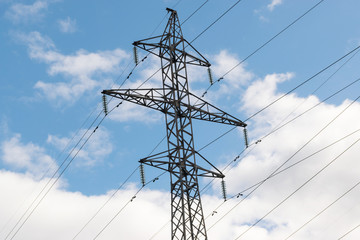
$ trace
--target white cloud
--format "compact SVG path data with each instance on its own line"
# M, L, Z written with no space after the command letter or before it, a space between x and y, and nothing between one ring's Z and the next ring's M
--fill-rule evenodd
M59 52L52 41L47 37L42 36L39 32L32 32L29 34L18 34L16 37L28 46L30 58L43 62L49 65L48 72L50 76L61 75L67 77L67 81L54 83L39 81L35 84L35 88L40 90L49 100L63 100L69 102L73 102L85 92L87 92L104 85L104 74L113 74L119 70L119 64L130 57L126 52L120 49L116 49L111 51L107 51L89 52L82 49L71 55L65 55Z
M27 4L17 3L12 5L9 10L5 13L5 17L9 19L15 23L26 23L40 20L44 15L44 10L46 10L48 6L48 2L46 1L36 1L32 4L26 5Z
M360 164L357 159L360 153L357 145L341 157L317 177L246 234L243 238L258 239L283 239L320 211L360 180L355 170L360 168ZM265 139L259 144L226 175L229 195L234 195L265 178L289 158L338 114L350 104L351 100L345 100L339 105L323 104ZM221 231L221 228L232 224L237 229L231 239L245 231L251 224L262 217L282 200L360 137L359 132L349 138L303 162L297 166L269 180L250 197L233 210L224 220L224 224L217 224L213 231ZM356 201L360 196L358 191L354 191L305 228L295 235L294 239L326 239L339 237L348 230L355 220L360 211ZM249 123L249 135L254 141L269 132L275 127L290 113L295 109L291 117L297 116L320 101L315 95L304 98L291 94L272 106L267 110L256 116ZM350 133L360 128L360 123L356 120L360 111L360 103L357 102L295 156L286 166L300 160ZM270 102L283 94L278 89L278 85L292 78L293 74L271 74L252 83L244 94L242 105L242 109L249 114L257 111ZM230 202L222 209L219 217L236 204ZM338 219L350 208L354 208L353 212L348 212L346 217L342 217L340 223ZM335 224L337 222L337 228L333 229L327 227Z
M52 239L56 240L65 239L72 239L108 198L113 191L103 195L95 196L85 196L77 192L69 192L61 189L56 185L50 192L18 233L15 239ZM99 239L113 239L117 238L126 239L147 239L161 224L166 222L169 216L168 204L169 195L162 192L145 190L140 192L136 199L128 205L105 231L100 235ZM0 209L1 213L0 224L1 227L5 226L4 231L0 232L0 237L4 238L11 229L37 193L34 189L38 189L40 184L44 186L45 182L37 182L30 178L22 175L4 171L0 171L0 191L7 194L2 194ZM104 209L100 213L79 235L76 239L91 239L95 237L105 225L135 194L137 187L130 183L126 188L119 191ZM138 226L141 226L141 231L137 231ZM169 231L165 231L165 235L168 236ZM27 200L23 206L22 205L23 200ZM10 219L9 225L5 225L9 219ZM32 193L29 199L29 192ZM15 213L14 218L10 217Z
M54 160L47 154L45 149L34 144L30 142L26 144L22 143L20 134L17 134L9 140L2 141L1 148L2 155L1 157L2 161L7 165L16 170L24 170L28 173L33 175L37 177L41 177L45 172L52 173L57 165Z
M104 127L99 127L89 140L82 150L81 149L77 156L76 165L81 167L85 166L92 167L101 162L112 152L113 146L110 140L110 134ZM72 139L69 137L60 137L52 135L48 135L47 143L48 143L56 147L60 150L64 149L70 141ZM85 129L81 129L75 137L71 142L70 147L79 141L81 136L85 136L81 142L78 146L72 153L72 156L78 152L79 148L92 132Z
M267 5L267 8L271 11L273 11L275 8L276 7L282 4L283 2L283 0L271 0L271 3Z
M68 18L58 20L58 23L60 31L64 33L72 33L76 31L77 29L76 24L76 20L69 17L66 17Z
M217 213L207 218L206 223L209 239L234 239L266 213L341 152L360 136L360 132L278 176L271 179L261 187L250 197L236 207L218 223L210 229L215 222L240 201L241 197L228 200L220 208L215 208L223 202L218 196L201 194L205 217L216 209ZM356 146L348 152L245 235L245 239L283 239L337 198L358 181L360 164L357 160L360 153L360 149ZM341 105L324 104L265 139L246 157L240 161L230 172L226 172L228 195L231 196L263 179L297 150L311 137L351 102L345 99ZM57 188L51 192L19 233L19 239L23 236L33 239L71 239L92 216L112 192L96 196L86 196ZM105 239L119 238L124 239L148 239L160 229L170 218L170 197L167 193L147 189L129 204L100 236ZM339 237L357 223L360 210L358 203L360 196L359 191L353 191L305 228L295 235L293 239L328 239ZM296 115L320 101L314 96L302 98L292 94L275 104L268 110L252 119L249 125L249 135L255 140L275 126L298 105L303 104L292 115ZM291 162L297 161L360 127L360 123L357 121L360 110L360 104L357 103L350 108L336 121L297 155ZM24 198L23 192L28 192L38 183L19 174L0 171L0 191L5 193L1 199L0 210L4 217L0 219L0 224L4 223L17 208L20 200ZM248 112L256 111L265 105L262 96L269 101L282 94L278 89L280 83L291 79L293 74L271 74L250 84L243 98L244 110ZM92 239L114 215L134 194L136 190L134 185L130 185L122 191L115 198L80 235L78 239ZM154 239L169 239L170 225L168 225ZM62 138L49 136L49 142L60 145L65 145ZM355 240L360 237L357 231L350 236ZM215 181L214 187L219 188L219 182ZM141 226L141 231L137 231L138 226ZM264 95L260 94L263 88Z

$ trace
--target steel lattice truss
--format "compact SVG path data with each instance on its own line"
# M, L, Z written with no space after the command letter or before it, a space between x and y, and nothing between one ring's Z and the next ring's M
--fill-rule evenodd
M171 187L171 216L172 228L171 239L185 240L190 239L207 239L206 231L198 183L198 176L203 176L219 178L224 178L223 174L194 149L194 143L192 123L192 119L203 120L237 126L246 127L245 123L194 95L189 92L186 64L210 67L210 63L186 41L183 37L177 12L171 9L167 9L171 14L164 32L161 36L154 37L132 43L137 47L147 51L161 58L163 88L139 89L121 89L105 90L101 93L163 112L165 115L168 146L168 150L140 160L139 162L165 170L170 173ZM202 161L207 163L207 167L199 166L196 161L196 154ZM185 45L193 51L197 57L185 52ZM196 101L192 106L191 101Z

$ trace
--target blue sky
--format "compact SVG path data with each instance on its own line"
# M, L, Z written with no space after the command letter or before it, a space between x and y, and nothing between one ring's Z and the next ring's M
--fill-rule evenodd
M53 174L58 168L62 171L61 163L74 159L13 239L72 239L99 208L138 166L138 160L149 155L165 135L165 121L161 114L125 102L109 114L75 157L74 153L81 149L76 144L83 134L87 139L103 116L101 98L101 90L118 87L126 78L133 67L132 42L161 34L168 18L166 7L175 8L182 22L204 3L203 7L182 25L184 37L189 41L196 39L192 44L212 65L213 79L218 79L317 3L319 1L261 0L243 0L198 38L196 37L237 1L191 1L187 0L133 1L0 0L0 68L1 76L0 99L0 187L1 195L0 238L8 240L19 226L24 220L23 215L46 183L55 181ZM225 172L228 194L232 196L267 177L285 161L287 166L312 154L346 136L351 135L298 165L271 179L243 201L236 198L228 200L206 222L211 239L235 239L246 231L240 239L284 239L358 182L358 147L351 144L359 138L359 103L357 99L359 86L357 82L307 113L303 113L360 77L359 56L354 52L248 121L249 140L252 144L236 162L232 160L245 149L242 129L235 129L200 152L221 170L232 161L231 170ZM360 45L359 14L360 3L355 0L338 1L326 0L225 76L223 80L214 84L205 96L205 100L244 120L293 88ZM157 181L146 186L100 235L98 239L150 239L170 218L169 176L165 174ZM340 237L359 224L359 189L354 188L325 212L294 235L292 239L326 239ZM76 239L93 239L110 220L136 193L140 185L140 177L137 171L127 183L81 233ZM194 121L195 148L199 149L232 128L213 123ZM160 68L160 62L156 57L150 56L137 66L122 88L135 88ZM190 89L200 97L209 85L206 68L192 67L189 71ZM214 180L209 190L203 193L203 204L205 215L211 214L222 202L220 183ZM247 231L249 226L258 220L332 160L334 162L259 223ZM145 166L145 174L148 182L163 172ZM157 74L146 83L146 87L160 86L161 75ZM169 224L153 239L169 239ZM299 115L297 119L265 138L274 128ZM349 239L357 239L360 233L359 228L348 234ZM154 153L166 150L166 142L161 142ZM204 187L210 180L200 178L200 188ZM111 109L118 101L112 101L109 105ZM147 54L139 51L140 58Z

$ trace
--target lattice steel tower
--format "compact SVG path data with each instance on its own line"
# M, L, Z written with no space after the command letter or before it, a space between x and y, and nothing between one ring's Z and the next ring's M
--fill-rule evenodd
M223 174L194 149L194 143L192 123L192 119L196 119L244 127L247 125L242 121L226 113L189 92L187 73L187 64L209 67L210 63L183 38L181 27L176 10L167 9L171 14L164 32L161 36L154 37L134 42L134 46L149 52L161 58L163 88L135 89L121 89L105 90L101 93L160 111L165 114L168 149L163 152L140 160L139 162L165 170L170 173L171 189L171 239L187 240L192 239L207 239L205 224L200 196L198 181L198 176L205 176L219 178L224 178ZM203 166L199 166L195 159L195 155L208 164L210 169ZM192 54L184 50L191 50Z

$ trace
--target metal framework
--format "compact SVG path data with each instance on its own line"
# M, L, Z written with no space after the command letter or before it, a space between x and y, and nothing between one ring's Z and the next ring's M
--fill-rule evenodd
M223 174L194 149L194 143L192 123L192 119L203 120L236 126L246 127L245 123L196 96L189 92L187 73L187 64L209 67L210 63L183 38L179 20L175 10L167 9L171 14L164 32L162 35L134 42L134 46L149 52L161 58L163 88L137 89L121 89L105 90L101 93L163 112L166 119L166 128L168 147L166 151L141 159L139 162L165 170L170 173L171 189L171 239L185 240L192 239L207 239L205 224L202 207L198 182L198 176L203 176L219 178L224 178ZM196 154L202 162L206 162L208 166L199 166L196 161ZM192 55L185 51L185 44L187 49L191 49ZM196 101L192 106L191 101Z

